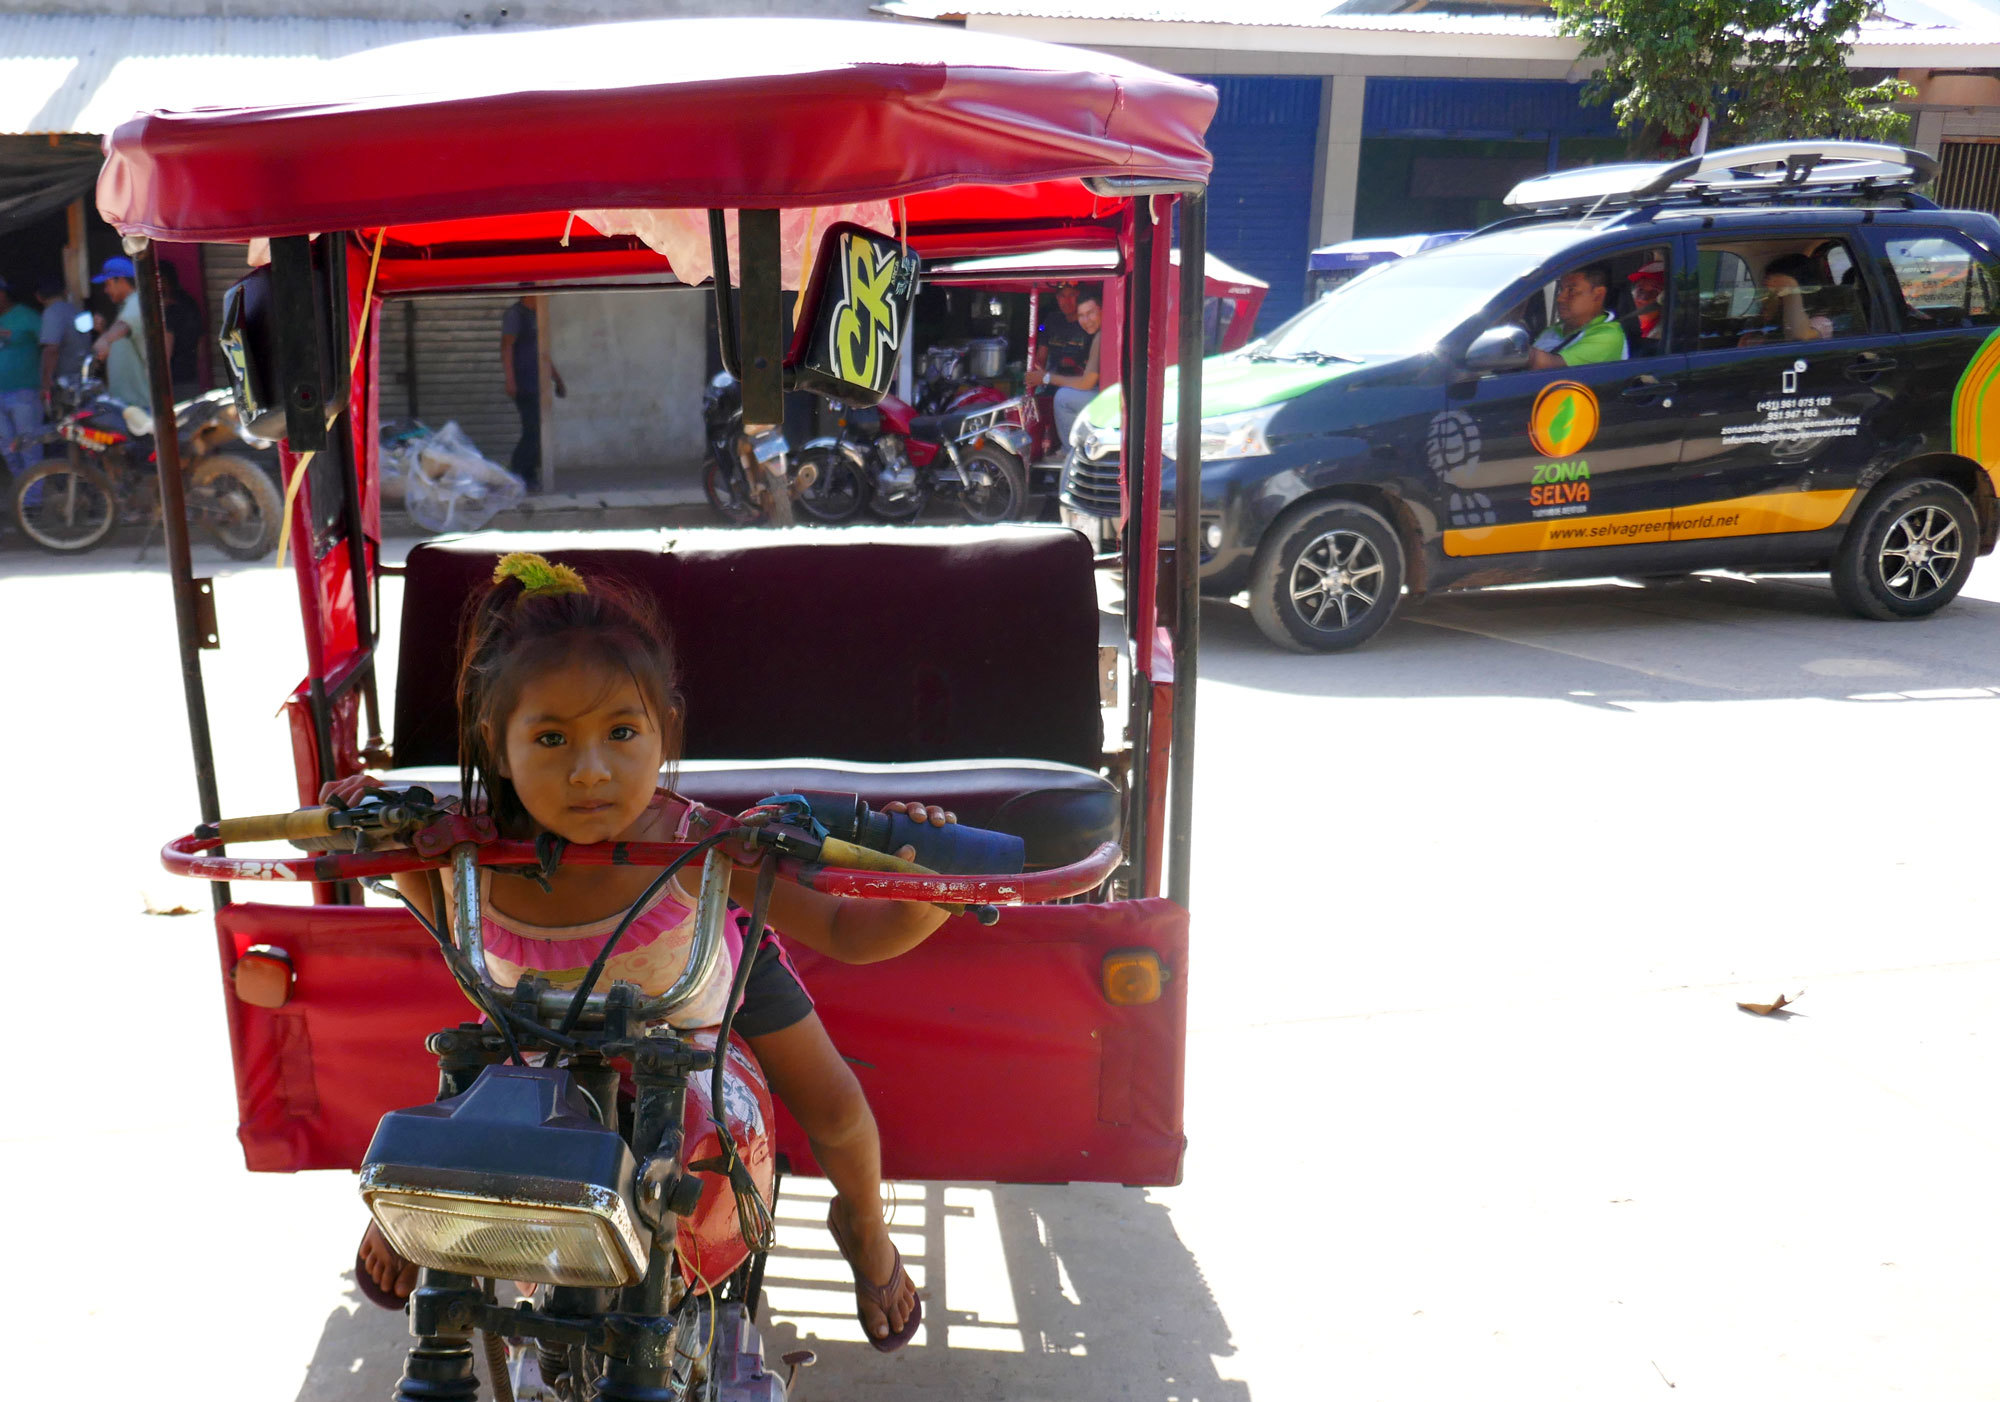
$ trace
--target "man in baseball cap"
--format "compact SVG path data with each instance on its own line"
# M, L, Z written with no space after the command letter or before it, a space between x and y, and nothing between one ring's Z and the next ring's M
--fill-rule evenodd
M1638 315L1637 322L1640 336L1645 339L1658 339L1662 331L1665 278L1665 265L1661 259L1655 258L1628 276L1628 282Z
M102 286L116 309L112 324L99 336L92 348L92 356L104 361L106 388L110 397L127 404L150 408L150 384L144 346L142 311L136 288L136 271L130 258L115 256L106 259L92 282Z

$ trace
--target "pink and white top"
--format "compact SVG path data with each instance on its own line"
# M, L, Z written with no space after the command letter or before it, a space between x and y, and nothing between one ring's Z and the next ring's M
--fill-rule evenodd
M491 871L480 871L483 940L489 974L501 986L512 986L526 973L536 973L558 988L576 988L604 941L624 917L623 911L600 920L565 926L537 926L494 910L490 900ZM672 878L632 922L596 983L600 991L621 980L638 985L649 997L666 992L686 967L694 938L696 900L681 883L686 869ZM741 936L735 920L724 922L725 950L691 1000L666 1020L680 1029L718 1025L741 953ZM683 841L697 807L663 791L652 802L657 807L669 801L683 802L684 811L671 841ZM454 884L449 866L443 871L448 892Z

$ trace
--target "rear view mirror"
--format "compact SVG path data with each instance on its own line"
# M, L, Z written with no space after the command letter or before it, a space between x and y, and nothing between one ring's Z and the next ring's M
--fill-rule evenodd
M786 358L787 379L794 387L864 406L877 404L890 387L919 282L920 259L895 240L854 224L832 225L821 244L812 278L802 293L798 329Z
M1475 338L1464 354L1463 362L1469 369L1486 372L1503 372L1525 368L1529 361L1530 342L1526 330L1518 325L1508 324L1487 329Z

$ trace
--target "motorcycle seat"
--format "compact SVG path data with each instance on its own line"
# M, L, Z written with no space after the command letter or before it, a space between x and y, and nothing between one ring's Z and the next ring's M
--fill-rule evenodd
M922 415L912 418L910 426L910 437L916 441L928 443L942 443L957 438L967 418L980 410L950 411L935 415ZM991 407L983 405L979 409Z
M765 797L789 792L816 791L858 794L873 809L898 800L942 804L964 824L1013 834L1023 839L1030 868L1061 866L1083 859L1102 842L1118 839L1121 814L1112 783L1097 773L1072 765L1029 759L960 760L919 763L859 763L816 758L756 760L685 760L661 780L685 796L725 812L738 813ZM383 777L390 785L421 785L439 796L459 794L459 771L448 766L422 766L391 771Z

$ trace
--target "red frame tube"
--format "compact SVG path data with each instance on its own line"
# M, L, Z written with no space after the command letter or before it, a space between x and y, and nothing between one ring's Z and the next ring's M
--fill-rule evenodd
M782 873L809 888L836 895L925 902L1008 905L1041 902L1084 894L1099 887L1123 858L1117 843L1106 842L1077 863L1030 873L986 876L930 875L862 871L789 861L780 862ZM337 853L271 858L211 855L222 841L190 835L171 840L161 851L162 864L170 873L199 879L337 882L445 866L450 857L428 858L411 849L368 854ZM565 848L561 861L573 865L663 867L698 845L689 843L599 843ZM541 861L532 843L498 842L480 845L478 860L481 866L536 866Z

